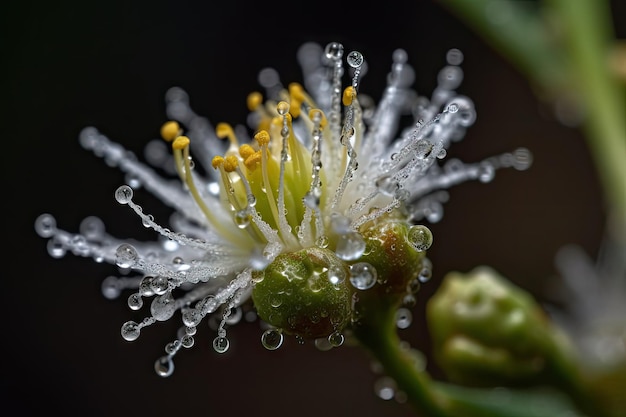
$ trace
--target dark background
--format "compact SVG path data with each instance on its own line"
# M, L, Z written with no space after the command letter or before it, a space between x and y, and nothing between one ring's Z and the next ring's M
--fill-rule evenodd
M128 209L114 202L113 191L124 182L123 175L78 146L78 132L89 124L140 155L144 144L156 136L165 118L163 96L168 87L179 85L190 93L194 110L214 122L245 123L247 93L257 88L256 75L265 66L277 68L284 82L301 81L295 54L300 43L313 40L323 44L335 40L364 54L370 68L359 89L379 99L395 48L405 48L416 71L416 89L429 96L448 49L455 47L464 51L465 82L459 90L474 100L479 118L464 140L449 150L449 156L474 161L524 145L534 153L534 165L528 172L500 171L491 184L467 183L452 190L442 223L430 225L436 239L428 255L434 263L434 278L420 293L413 326L400 334L428 355L430 349L423 321L424 304L445 273L487 263L546 302L560 299L552 258L561 244L578 243L595 256L604 225L603 203L595 172L581 133L558 123L519 73L436 1L383 2L372 7L360 2L307 2L299 9L293 3L158 1L148 2L4 2L2 17L2 164L4 227L2 361L2 405L17 407L6 415L46 415L53 414L101 416L175 415L346 416L414 416L411 407L375 397L373 386L377 376L371 369L369 356L359 348L347 346L319 353L311 343L299 346L289 337L282 348L272 353L261 347L259 323L243 323L230 329L231 349L224 355L215 354L210 345L214 335L206 325L200 328L194 348L177 355L175 375L165 380L155 375L152 365L175 335L179 319L147 328L135 343L124 342L119 333L122 322L138 316L127 309L123 300L109 301L100 296L100 281L116 269L71 256L58 261L47 256L46 241L35 234L32 223L41 212L53 213L60 227L75 232L82 218L94 214L104 219L110 232L121 237L155 238ZM161 220L169 213L146 192L137 192L136 201ZM624 5L615 0L615 16L626 16ZM623 18L617 34L626 38Z

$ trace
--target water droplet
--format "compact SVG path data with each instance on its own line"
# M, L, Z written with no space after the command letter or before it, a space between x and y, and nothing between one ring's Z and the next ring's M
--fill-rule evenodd
M457 104L456 103L452 103L447 106L447 111L450 113L455 113L457 112L459 108Z
M353 232L351 225L351 219L338 213L331 213L331 227L335 233L340 234L345 234Z
M374 286L376 282L377 278L377 272L374 266L368 263L364 262L359 262L350 266L350 283L356 288L360 290L365 290L370 288Z
M147 228L150 228L152 223L154 222L154 216L152 215L148 215L144 217L142 217L142 225Z
M116 265L121 268L129 268L135 265L138 255L136 249L131 245L127 243L123 243L117 248L116 253Z
M319 207L320 199L313 194L312 192L308 192L303 198L303 202L305 206L312 209L317 209L315 208Z
M237 211L234 216L234 220L238 228L243 229L244 229L249 226L251 220L251 216L248 211L249 210L243 210Z
M184 335L181 339L181 345L186 348L190 348L194 345L195 341L193 337L192 336L187 334L188 335Z
M514 160L513 161L513 167L517 170L524 170L530 167L532 164L533 157L531 152L525 148L517 148L513 153Z
M343 268L336 266L331 266L328 271L328 279L333 285L337 285L342 283L345 280L346 274L345 270Z
M393 62L398 63L403 63L407 62L408 58L408 54L407 54L406 50L399 48L395 50L394 49L392 56L392 58Z
M444 159L446 157L447 153L446 149L445 148L441 148L443 149L440 149L436 156L439 159Z
M155 371L159 376L164 377L168 377L173 374L174 368L174 364L170 356L163 356L155 361L154 367Z
M178 350L180 347L180 343L177 339L176 341L168 343L165 347L165 349L164 349L167 354L175 354Z
M183 323L186 326L191 327L195 327L194 328L198 326L202 318L202 316L198 310L193 308L185 311L182 315L182 319Z
M329 240L327 236L321 235L323 236L319 236L316 240L316 245L321 248L325 248L328 246L329 242Z
M418 279L421 283L425 283L429 281L431 279L432 275L432 265L431 261L427 258L422 259L422 265L418 275Z
M411 279L407 285L407 290L410 294L414 294L418 292L420 290L421 286L419 279Z
M340 236L337 241L335 253L341 260L349 261L359 259L365 251L366 243L362 236L357 232L351 232Z
M401 329L405 329L409 327L411 325L412 321L412 315L411 311L406 308L401 307L396 311L396 315L395 318L397 327Z
M433 146L428 140L424 139L420 139L416 144L416 152L419 156L423 157L427 155L432 149Z
M489 182L494 178L495 174L495 170L492 164L490 163L484 162L479 166L477 174L480 182L485 183Z
M446 61L447 61L449 65L460 65L463 61L464 57L462 51L458 50L460 49L453 48L448 51L446 55Z
M121 204L127 204L131 201L133 196L133 192L132 188L127 185L121 185L123 186L118 187L115 192L115 199Z
M214 350L218 353L225 353L229 348L229 341L226 337L222 336L217 336L213 341L213 346Z
M423 283L424 283L428 282L431 278L432 276L432 272L430 268L423 268L420 272L418 276L419 281Z
M328 351L332 349L333 347L330 343L328 339L329 338L322 338L324 337L315 339L314 344L317 349L321 351Z
M279 294L272 294L271 296L270 303L272 307L277 308L281 306L282 304L282 296Z
M347 58L347 62L350 67L354 68L358 68L363 64L364 60L363 56L360 52L356 51L353 51L348 54Z
M139 294L146 297L154 295L154 292L151 287L151 283L154 278L153 276L144 276L141 281L139 285Z
M280 101L277 105L277 110L278 114L282 116L286 115L289 111L290 107L289 103L288 103L284 101Z
M216 310L219 305L218 301L214 295L209 295L204 299L203 308L207 313L212 313Z
M448 65L441 69L438 75L438 85L442 88L446 90L452 90L457 88L461 84L463 77L463 71L459 66Z
M429 228L423 225L415 225L410 227L407 236L407 242L419 252L425 251L430 248L433 242L433 237L432 233Z
M42 214L36 219L35 224L35 229L39 236L45 238L53 236L56 229L56 220L52 215L48 214Z
M175 301L170 291L165 294L154 298L152 302L150 307L151 313L154 318L159 321L165 321L172 317L176 309Z
M143 305L143 301L139 293L134 293L129 296L129 297L127 301L128 305L131 310L139 310Z
M113 276L109 276L102 282L101 287L102 293L105 298L109 299L113 299L118 298L121 293L121 287L117 277Z
M57 235L48 241L47 250L50 256L54 258L60 258L64 256L67 252L65 245L67 240Z
M121 330L121 334L124 339L128 341L134 341L139 337L140 333L140 328L137 322L131 321L126 321L122 326Z
M389 400L393 399L397 388L397 386L395 382L392 378L388 377L381 377L375 382L374 386L374 390L377 396L384 400Z
M334 347L338 347L342 345L344 343L345 339L344 335L337 331L335 331L328 336L328 342Z
M158 276L153 278L150 282L150 287L153 292L158 295L161 295L165 293L168 289L168 279L162 276Z
M340 60L343 55L344 49L342 44L337 42L332 42L328 44L327 44L325 48L325 55L328 59L333 60Z
M417 302L416 297L412 294L408 294L404 296L403 301L403 305L409 308L415 307L415 306Z
M282 331L279 329L268 329L262 334L261 338L261 342L264 347L269 350L276 350L282 345L284 338Z

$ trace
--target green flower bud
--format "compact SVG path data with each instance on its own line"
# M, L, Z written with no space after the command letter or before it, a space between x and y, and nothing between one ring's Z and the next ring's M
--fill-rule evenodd
M312 247L295 252L281 254L263 271L256 272L253 278L256 282L252 292L252 297L259 316L266 322L288 334L292 334L307 339L326 337L344 328L350 319L350 291L347 279L349 272L349 266L337 257L332 251L316 247Z
M414 295L419 289L421 284L430 279L431 273L431 263L426 257L426 251L432 243L432 235L429 229L424 226L411 225L401 220L389 216L376 222L361 232L366 243L366 250L358 262L364 263L371 266L376 272L376 284L365 290L355 290L353 298L353 324L358 325L371 326L389 311L394 311L403 304L411 306L415 303Z
M471 385L521 385L532 382L546 375L558 350L556 346L563 342L559 332L551 324L542 310L536 303L530 294L515 286L489 267L478 267L466 275L457 272L448 274L437 292L429 301L427 307L427 320L432 334L435 358L451 381Z
M410 288L419 287L420 280L425 283L430 277L430 266L424 262L426 251L432 244L432 234L427 227L420 225L410 225L403 221L391 218L382 220L362 232L364 238L366 242L366 251L359 261L369 263L375 267L377 274L377 282L382 285L375 287L379 293L398 295L413 292Z

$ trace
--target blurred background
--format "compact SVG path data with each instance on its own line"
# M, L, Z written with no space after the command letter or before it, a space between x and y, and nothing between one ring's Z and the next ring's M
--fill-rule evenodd
M442 222L430 226L435 238L429 255L434 265L434 277L419 293L412 326L400 335L429 356L430 345L423 318L424 304L446 272L488 264L547 304L558 304L561 296L553 260L556 252L563 244L577 243L595 257L604 227L604 204L596 173L581 132L558 122L549 105L538 100L531 84L512 66L437 1L366 3L310 2L298 7L291 3L170 1L158 0L150 2L78 2L8 1L0 18L2 38L1 110L4 142L2 170L4 218L7 225L3 279L3 340L2 405L14 405L14 415L74 414L94 416L180 415L343 416L415 416L409 405L378 399L373 388L379 376L366 351L348 346L321 353L310 343L300 346L290 337L280 349L271 353L260 345L260 324L243 322L229 329L230 351L220 356L211 349L214 333L205 325L200 328L194 348L177 354L175 374L166 380L154 374L153 364L176 334L177 320L152 326L133 344L120 338L121 323L142 316L127 309L124 299L108 301L99 293L102 280L116 268L71 256L59 260L48 257L45 240L34 234L33 221L44 211L56 216L59 227L76 233L81 219L92 214L103 218L109 232L119 237L154 238L131 211L115 202L112 192L125 181L123 175L80 147L77 134L89 124L142 157L143 146L157 135L165 119L164 94L169 87L180 86L190 94L193 109L213 122L246 123L246 94L258 88L257 73L268 65L278 70L284 83L302 81L295 55L301 43L338 41L363 53L369 66L359 90L379 100L395 48L404 48L416 73L416 91L429 97L450 47L463 50L465 79L459 91L474 100L479 117L463 141L450 148L447 158L458 157L469 163L523 146L531 150L535 160L529 171L500 170L491 184L467 183L452 189ZM135 200L164 224L169 210L145 191L137 191ZM616 36L626 39L626 4L613 0ZM439 377L438 369L429 362L432 373Z

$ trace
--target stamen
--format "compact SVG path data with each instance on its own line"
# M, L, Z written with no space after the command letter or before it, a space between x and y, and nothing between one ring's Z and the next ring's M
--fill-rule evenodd
M288 222L286 217L285 196L285 164L289 157L289 152L288 139L290 131L288 125L288 118L289 104L283 101L280 101L277 106L277 112L283 117L283 126L281 130L282 143L282 147L280 159L279 184L277 205L278 215L278 227L284 242L289 246L296 245L298 244L295 238L291 233L291 227Z
M325 46L325 57L329 60L332 67L331 83L332 87L330 104L329 119L329 124L330 134L327 141L330 155L338 155L338 144L340 135L341 99L341 75L343 74L342 59L344 50L342 44L335 42L331 42ZM331 163L329 169L334 172L337 172L338 160L331 158L330 161Z
M357 154L351 142L356 133L356 130L353 124L354 113L358 107L358 103L356 99L356 88L360 66L363 61L362 55L355 51L350 53L348 61L352 62L351 66L357 62L359 66L355 68L355 75L353 79L353 85L345 88L342 103L347 106L345 120L340 141L341 144L346 147L347 152L343 155L348 157L348 163L345 169L343 177L339 185L336 190L331 206L331 210L335 209L341 200L346 187L353 177L354 173L358 167L357 158ZM355 54L358 54L360 57L355 57Z
M249 110L254 113L251 115L258 130L268 130L271 123L272 116L267 110L263 104L263 97L261 93L257 92L253 92L248 95L247 100L247 105Z
M263 183L263 187L266 194L269 207L275 224L279 224L279 220L278 208L276 205L276 201L273 195L272 186L269 178L268 155L268 145L270 140L270 136L268 132L262 129L261 131L257 132L254 137L261 148L261 168Z
M205 203L197 189L193 180L189 154L189 145L190 141L188 137L184 136L178 136L172 144L172 147L178 171L196 203L212 226L222 234L226 238L232 242L236 242L237 238L232 233L232 229L228 227L215 216Z
M229 140L230 144L227 154L236 153L239 147L238 141L234 131L231 126L227 123L219 123L216 127L216 135L222 139L226 138Z
M224 192L224 196L234 211L240 211L242 207L235 195L235 189L228 173L234 171L232 158L229 157L225 158L220 156L213 157L212 166L219 171ZM227 161L230 158L230 162Z
M118 187L115 193L116 199L120 204L127 204L142 220L143 226L151 228L163 236L176 242L185 245L205 250L214 250L219 248L219 245L214 244L210 244L204 240L200 239L190 238L183 234L171 232L169 229L165 229L154 221L154 217L151 215L143 213L141 206L137 205L132 199L132 188L126 185Z
M305 206L305 212L300 227L298 235L300 242L303 247L309 246L322 235L324 234L324 228L320 208L320 199L322 194L320 172L322 168L321 155L321 141L322 133L321 129L323 121L325 124L325 116L321 110L315 109L309 112L309 118L313 121L311 161L312 169L311 176L312 178L309 191L303 198L303 202ZM310 223L313 213L315 214L315 235L313 236Z

